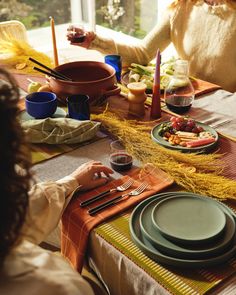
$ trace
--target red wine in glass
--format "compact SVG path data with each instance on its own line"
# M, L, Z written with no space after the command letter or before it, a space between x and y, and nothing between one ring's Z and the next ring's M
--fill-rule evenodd
M191 108L193 99L193 98L194 97L190 96L175 95L173 96L166 97L165 102L168 109L178 114L182 114L187 112Z
M112 169L119 172L120 171L125 171L129 170L132 166L133 161L132 156L124 152L119 152L111 154L110 158L110 162Z
M87 37L83 34L84 35L78 35L80 36L73 37L72 42L73 43L81 43L85 41L85 37Z

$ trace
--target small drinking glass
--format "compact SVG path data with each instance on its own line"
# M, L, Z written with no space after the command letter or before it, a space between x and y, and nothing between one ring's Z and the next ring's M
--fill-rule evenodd
M111 152L109 160L111 165L112 169L118 172L126 171L130 169L131 169L133 163L133 159L131 155L126 151L124 146L121 140L115 140L117 141L112 141L110 145Z
M76 30L75 29L71 30L72 37L71 40L72 43L82 43L84 42L86 37L85 30L84 26L82 25L77 25L75 26L81 30L81 33L76 32Z
M121 81L121 77L122 65L121 56L119 55L106 55L104 59L106 64L112 65L111 66L115 69L116 73L116 78L119 83Z
M89 120L90 118L89 95L80 94L76 94L78 95L72 95L67 98L68 112L69 117L74 119L81 120Z

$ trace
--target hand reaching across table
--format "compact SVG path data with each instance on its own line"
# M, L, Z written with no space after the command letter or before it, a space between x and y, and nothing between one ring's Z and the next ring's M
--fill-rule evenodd
M74 177L77 181L80 186L81 186L80 190L87 190L92 189L98 186L103 185L107 182L109 175L113 173L113 170L103 165L101 162L97 161L93 161L86 163L77 168L70 176Z
M126 38L121 37L117 38L108 33L107 35L98 33L88 32L72 26L68 28L68 39L73 45L77 45L99 51L105 54L114 54L122 56L122 62L129 65L132 63L146 65L156 57L157 48L162 52L172 43L176 51L176 55L181 59L189 61L189 74L199 79L204 80L219 85L227 91L236 92L236 57L234 49L236 45L236 3L232 0L176 0L171 3L163 14L155 27L148 33L144 39L137 42L127 42ZM85 40L81 43L73 43L73 33L76 37L80 34L85 34ZM225 75L222 74L222 68L224 71Z

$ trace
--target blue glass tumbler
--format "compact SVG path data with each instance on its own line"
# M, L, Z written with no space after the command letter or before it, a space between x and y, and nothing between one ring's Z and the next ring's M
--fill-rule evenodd
M76 95L72 95L67 98L68 113L69 117L78 120L89 120L90 118L89 95L78 94Z
M116 78L119 83L121 80L122 63L121 56L119 55L106 55L104 59L105 61L105 63L110 65L115 69L116 73Z

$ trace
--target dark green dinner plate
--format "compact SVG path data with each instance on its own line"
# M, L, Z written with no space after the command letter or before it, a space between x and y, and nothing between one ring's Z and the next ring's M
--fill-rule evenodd
M188 147L183 147L179 145L172 145L167 141L159 134L163 123L169 123L169 121L165 121L157 125L152 129L151 134L152 139L159 144L167 148L184 152L207 152L212 149L217 145L218 137L218 133L211 127L210 126L196 121L196 125L201 127L206 131L210 132L215 138L216 139L215 142L205 145L197 147L190 148Z
M133 211L131 215L130 222L130 230L131 236L134 242L143 252L145 254L152 259L158 262L166 265L179 267L186 268L198 268L209 267L223 263L227 261L236 254L236 236L234 233L234 238L232 244L228 250L228 248L222 253L213 257L199 258L193 259L189 258L180 258L165 254L153 246L153 245L146 237L143 233L140 226L140 215L144 207L153 201L162 197L169 197L171 193L161 193L153 196L141 202ZM220 207L227 209L227 213L233 216L235 221L236 216L232 210L222 203L218 202ZM176 192L171 194L177 195L181 193ZM187 193L188 195L192 195L197 196L194 194Z
M226 224L225 229L220 238L216 240L203 245L183 245L175 243L169 240L162 235L153 225L151 218L152 213L153 209L157 205L162 201L170 198L177 195L174 193L168 193L164 196L160 197L154 199L147 204L142 210L140 214L140 226L142 233L146 238L155 248L159 250L163 253L174 257L187 259L198 259L207 258L218 255L231 246L235 231L235 222L233 217L229 211L224 206L220 206L226 217ZM185 196L187 195L183 194L178 194L178 197Z

